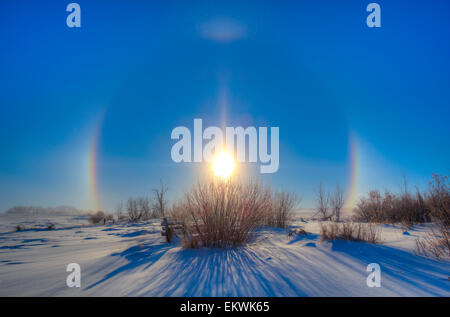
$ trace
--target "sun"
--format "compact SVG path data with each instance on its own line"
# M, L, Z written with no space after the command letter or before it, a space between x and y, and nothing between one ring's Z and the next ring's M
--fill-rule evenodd
M227 178L230 176L234 169L234 162L231 156L227 153L223 151L218 153L213 163L212 167L215 174L216 175L223 178Z

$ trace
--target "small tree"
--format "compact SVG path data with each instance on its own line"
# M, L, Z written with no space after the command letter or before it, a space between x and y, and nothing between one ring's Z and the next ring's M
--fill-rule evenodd
M338 184L334 193L330 198L330 203L332 214L334 218L334 220L339 221L344 203L344 194L342 190Z
M151 211L150 204L148 198L140 197L142 198L138 198L137 203L140 215L143 220L147 220L151 218L151 216L150 209Z
M159 188L155 188L152 190L154 195L153 199L154 201L152 207L153 215L157 217L164 217L166 212L167 207L166 194L168 189L165 185L161 179L160 181L160 186Z
M329 202L330 198L328 192L327 195L324 191L323 186L321 181L318 189L316 193L317 199L316 198L317 204L316 209L317 213L315 213L320 215L322 219L325 219L329 218L328 213L329 206Z
M137 201L134 199L130 197L127 202L126 211L127 209L128 217L130 222L136 222L140 221L141 217L141 215L138 208Z

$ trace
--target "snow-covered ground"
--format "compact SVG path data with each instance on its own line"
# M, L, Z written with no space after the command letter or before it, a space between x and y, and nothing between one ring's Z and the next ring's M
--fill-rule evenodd
M286 230L274 229L260 230L251 244L232 250L205 249L185 250L178 244L166 244L160 233L160 221L131 225L127 224L100 226L87 226L87 218L65 216L49 219L42 218L22 219L0 216L0 296L233 296L450 296L450 262L434 260L413 255L414 240L428 230L428 226L418 226L406 233L399 227L381 226L383 243L379 245L344 241L320 242L319 225L316 221L295 222L310 233L306 236L288 237ZM66 286L66 268L69 263L78 263L81 267L81 288L70 288ZM367 264L376 262L381 266L381 288L371 288L367 286ZM13 232L15 224L27 222L25 231ZM55 230L45 230L45 224L50 221L57 224Z

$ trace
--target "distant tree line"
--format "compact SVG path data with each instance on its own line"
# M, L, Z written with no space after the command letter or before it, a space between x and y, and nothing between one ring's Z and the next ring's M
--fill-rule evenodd
M81 210L68 206L49 207L31 206L14 206L5 211L5 214L16 215L79 215L91 213L93 212L89 210Z

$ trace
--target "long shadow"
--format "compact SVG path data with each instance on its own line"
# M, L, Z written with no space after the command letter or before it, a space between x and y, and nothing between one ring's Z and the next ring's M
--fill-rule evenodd
M358 242L338 241L332 242L332 250L337 252L344 253L368 264L374 262L380 264L383 275L387 275L404 282L412 287L423 289L428 285L450 292L450 284L447 278L450 274L450 265L444 266L442 262L429 258L418 256L403 250L391 247ZM429 286L426 291L435 296L442 296L442 292L436 292ZM446 276L446 278L441 278L436 275Z
M300 273L292 273L285 270L291 269L291 265L280 265L279 261L272 264L272 260L251 247L244 247L233 249L215 249L181 250L168 254L167 260L153 265L175 246L164 243L155 243L150 241L146 244L133 246L121 252L110 254L114 257L125 258L128 262L107 274L100 280L88 286L88 290L119 275L124 274L138 268L146 270L153 266L148 275L136 285L134 292L140 295L165 296L284 296L308 296L314 285L314 278L310 282L308 276ZM442 296L442 291L450 290L450 283L441 276L449 276L449 268L434 260L416 256L408 252L387 246L343 241L335 241L330 243L332 252L326 250L318 251L326 253L326 257L316 254L317 259L335 261L354 271L365 271L358 264L376 262L380 264L383 275L403 283L402 288L422 289L431 295ZM306 240L306 247L313 247L318 235L299 236L288 244ZM301 252L301 248L285 250L283 255L295 260L296 252ZM318 282L322 273L313 267L306 270L306 274L313 274ZM327 272L322 272L325 280Z
M46 239L42 239L38 238L36 239L25 239L21 242L24 243L39 242L44 243L49 241Z
M167 244L150 244L148 245L139 245L133 246L121 252L112 254L109 256L118 257L123 257L130 261L126 264L108 273L105 277L98 281L88 286L87 289L90 289L114 277L115 276L143 265L147 267L158 261L169 249L174 246Z
M6 246L2 246L1 245L0 250L7 249L21 249L27 245L23 244L17 244L19 245Z
M281 279L284 286L280 289L280 280L281 276L277 270L268 269L266 260L262 259L247 248L236 249L182 250L176 254L173 263L178 263L160 270L170 272L158 283L166 286L157 294L151 294L160 296L252 296L266 294L262 296L275 296L279 294L289 295L294 293L298 296L305 296L306 294L297 289L289 279Z
M148 230L140 230L136 231L123 233L111 233L108 235L112 235L120 237L134 237L142 235L145 235L153 232L150 231Z
M264 294L263 296L275 296L284 295L308 296L306 285L296 285L295 275L285 275L287 267L271 266L266 259L261 257L248 248L240 248L233 250L184 250L177 252L171 264L160 271L172 272L164 275L164 279L157 281L166 286L158 296L172 296L176 295L189 296L248 296ZM357 262L369 263L376 262L381 264L383 275L403 284L405 289L420 289L431 295L438 296L443 296L445 292L450 292L450 285L447 279L450 273L450 268L435 260L417 256L409 252L386 246L342 241L332 242L332 252L327 252L327 258L335 258L343 265L349 267L353 270L360 271L361 267L351 267L353 261L344 262L338 257L338 253L345 253L349 260L353 259ZM314 235L299 237L296 241L305 240L311 243L318 238ZM314 247L315 243L305 246Z
M311 241L317 241L319 236L318 234L310 233L309 233L305 235L298 235L293 238L293 239L288 242L288 244L293 244L300 241L306 241L304 240Z
M139 291L156 281L164 287L150 290L153 296L173 296L181 293L185 296L198 296L231 295L250 296L254 294L275 294L280 292L274 283L279 277L273 270L264 271L263 267L268 264L246 247L234 249L217 249L183 250L171 254L171 258L163 263L158 263L157 269L142 282L142 287ZM90 285L85 289L91 289L120 274L124 274L139 267L144 270L149 268L175 246L163 243L154 245L150 244L142 246L138 245L130 247L122 252L111 254L111 256L127 258L127 263L107 274L100 280ZM285 279L284 283L288 289L295 286L289 284L293 282Z
M65 227L49 229L45 227L33 228L26 228L19 231L13 231L1 232L0 235L4 236L16 233L33 232L47 232L60 231L64 231L68 230L84 228L89 228L86 226L75 226L71 227Z
M107 228L105 229L101 230L105 232L112 231L119 231L123 229L115 228Z

